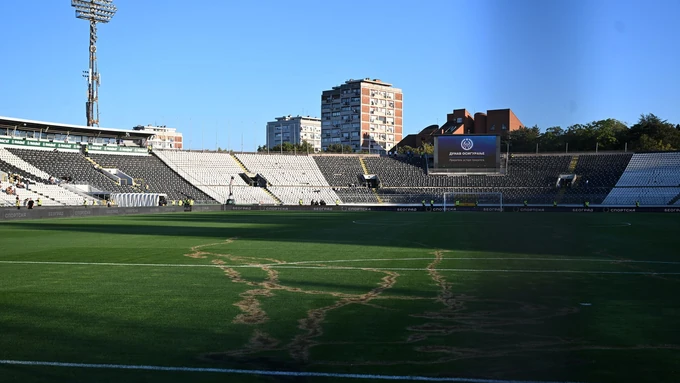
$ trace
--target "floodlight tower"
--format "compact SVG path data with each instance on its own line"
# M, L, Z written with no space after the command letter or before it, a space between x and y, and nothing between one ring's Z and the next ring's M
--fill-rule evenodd
M87 126L99 126L98 91L100 83L100 76L97 67L96 47L97 35L97 23L108 23L114 15L117 9L112 0L72 0L72 5L76 10L76 18L87 20L90 22L89 67L89 70L82 75L87 78L88 84L88 99L86 103L86 110Z

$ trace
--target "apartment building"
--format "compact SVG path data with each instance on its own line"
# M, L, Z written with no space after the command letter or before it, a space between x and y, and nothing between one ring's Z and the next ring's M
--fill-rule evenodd
M384 152L392 148L402 139L403 125L403 94L401 89L395 88L390 84L377 79L366 78L359 80L351 79L340 85L322 92L321 103L321 148L325 149L332 144L350 145L354 151Z
M175 128L169 128L166 126L159 126L145 125L147 126L138 125L133 128L133 130L147 132L152 132L156 133L147 140L146 145L154 149L183 149L183 138L182 133L178 132Z
M510 108L504 109L487 110L487 113L478 112L472 115L465 109L456 109L451 113L447 114L446 123L441 126L435 125L431 125L425 128L418 133L408 135L396 146L401 146L420 147L424 144L433 144L435 136L439 135L490 134L499 135L505 137L511 132L522 128L524 125Z
M312 145L315 151L321 151L321 119L316 117L304 116L289 116L278 117L273 121L267 123L266 134L268 147L272 148L285 142L296 144L300 144L305 141Z

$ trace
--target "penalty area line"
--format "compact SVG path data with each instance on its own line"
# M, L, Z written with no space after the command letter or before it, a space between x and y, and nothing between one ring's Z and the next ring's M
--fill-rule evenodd
M385 375L315 372L278 371L219 368L187 367L174 367L164 366L142 365L104 364L70 363L64 362L33 361L11 360L0 360L0 365L12 365L58 367L102 369L133 370L175 372L219 373L228 374L237 374L271 376L316 377L343 378L348 379L370 379L377 380L410 381L450 382L471 383L578 383L574 382L512 380L506 380L471 378L441 377L414 376L400 375Z

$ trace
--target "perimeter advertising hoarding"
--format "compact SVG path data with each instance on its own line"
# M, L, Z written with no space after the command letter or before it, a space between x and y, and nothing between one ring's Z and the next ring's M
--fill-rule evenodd
M467 169L474 168L500 169L500 136L492 135L449 135L445 136L435 136L434 149L435 168Z

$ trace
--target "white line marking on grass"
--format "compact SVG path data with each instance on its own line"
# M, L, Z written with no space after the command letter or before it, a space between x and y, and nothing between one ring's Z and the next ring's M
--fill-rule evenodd
M206 264L150 264L116 263L78 262L56 262L48 261L44 262L36 261L0 261L0 264L59 265L104 266L153 267L194 267L217 268L225 267L230 268L260 268L264 266L272 268L283 269L296 269L339 270L368 271L380 270L389 271L429 271L429 269L423 268L372 267L322 266L303 266L279 264L218 265ZM437 268L436 271L465 272L510 273L548 273L583 274L601 274L624 275L680 275L680 272L626 271L598 271L576 270L538 270L516 269L476 269L454 268Z
M411 225L421 221L377 221L355 220L351 222L358 225L379 226L397 227ZM456 222L445 222L437 224L438 227L459 226L468 226L471 224L489 224L495 223L492 221L460 221ZM604 228L627 227L632 226L632 223L626 222L620 223L584 225L580 225L581 227ZM556 225L523 225L527 227L553 228ZM503 225L505 223L496 222Z
M625 260L607 259L568 258L542 258L520 257L445 257L441 260L515 260L538 261L554 261L577 262L593 262L616 263L634 263L663 264L680 265L680 262L666 261ZM404 261L425 260L432 261L432 257L427 258L392 258L370 259L357 259L335 260L300 261L298 262L287 262L286 265L293 265L321 263L333 263L383 261Z
M0 264L30 264L61 265L103 266L129 266L152 267L217 267L220 265L206 264L158 264L136 263L122 263L100 262L72 262L50 261L20 261L2 260Z
M71 363L61 362L33 361L8 360L0 360L0 364L9 365L39 366L81 368L100 369L135 370L158 371L181 372L215 373L275 376L312 377L321 377L355 379L393 380L394 381L421 381L444 382L479 383L578 383L576 382L559 382L516 380L504 380L488 379L466 378L389 375L356 374L346 373L311 372L283 371L253 370L221 368L183 367L178 367L143 365L101 364Z
M447 268L436 268L437 271L464 272L477 272L500 273L550 273L557 274L561 273L570 274L603 274L626 275L680 275L680 272L660 272L644 271L636 272L614 271L593 271L571 270L539 270L517 269L469 269ZM429 269L423 268L401 268L379 267L325 267L303 266L286 266L285 264L273 265L267 265L268 267L280 269L309 269L332 270L364 270L369 271L373 270L386 271L429 271ZM229 267L258 267L255 265L248 265L246 266L226 266Z

